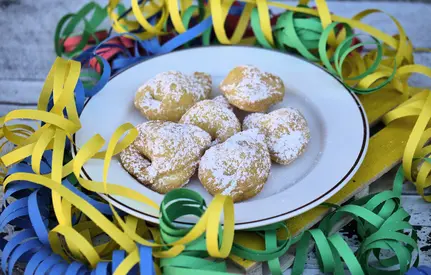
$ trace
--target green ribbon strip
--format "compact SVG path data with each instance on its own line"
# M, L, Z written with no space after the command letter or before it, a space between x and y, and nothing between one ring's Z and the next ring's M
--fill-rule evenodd
M92 37L94 38L97 44L100 42L95 34L99 25L106 19L107 15L106 8L102 8L101 6L94 2L90 2L81 9L75 14L71 13L66 15L61 18L56 28L55 33L54 39L55 51L58 56L63 56L72 57L77 54L81 53L84 48L88 43L89 39ZM82 21L84 25L84 29L81 36L81 40L77 46L71 52L67 53L64 52L64 41L72 35L76 28ZM87 20L85 17L92 13L91 19Z
M301 14L292 12L284 12L278 19L274 31L274 33L276 44L280 50L295 50L305 58L313 62L318 62L321 60L317 57L309 50L317 50L319 47L319 42L321 38L323 30L322 25L319 18L316 17L306 18Z
M254 8L252 11L250 19L250 23L255 36L258 44L259 45L263 47L268 49L272 49L273 48L270 44L266 39L261 28L260 23L260 19L259 17L257 8Z
M394 181L393 190L371 195L344 206L321 204L336 209L321 221L319 227L308 230L297 236L284 239L277 239L277 232L284 229L290 237L286 224L280 223L250 230L263 237L265 241L265 250L256 250L234 243L231 253L245 259L261 262L267 262L272 274L282 274L279 258L293 245L297 245L292 274L302 274L306 263L308 246L311 240L316 243L316 253L321 271L325 273L344 274L344 263L351 274L404 274L410 267L418 265L419 257L413 262L413 256L417 249L417 235L413 227L408 223L410 217L400 204L400 198L404 177L402 168L400 168ZM333 23L324 30L319 19L292 12L286 12L280 16L273 30L277 49L284 51L295 51L310 61L323 64L329 72L337 76L344 82L351 80L359 80L378 70L383 58L383 47L377 39L351 46L353 40L356 36L348 25L343 24L347 37L335 50L333 55L328 57L326 48L329 35L337 27L338 23ZM160 227L161 237L165 243L170 243L184 236L190 231L190 227L178 227L174 222L183 216L190 215L200 218L206 209L206 204L200 195L188 189L176 189L165 196L161 206ZM178 257L160 259L160 266L164 274L170 275L219 274L227 274L226 262L209 259L204 235L189 245ZM94 34L97 28L106 17L106 10L91 2L75 14L68 14L60 20L55 33L55 47L57 55L64 55L63 40L71 36L80 22L84 22L84 30L81 42L68 56L73 56L84 48L91 36L97 39ZM370 44L376 46L376 57L371 65L357 76L349 79L342 76L342 68L347 56L358 48ZM356 232L361 243L358 249L354 252L349 247L340 234L334 231L334 227L340 219L347 216L356 222ZM251 15L251 25L259 46L273 48L266 40L260 27L258 12L255 8ZM203 3L199 0L199 6L190 6L182 16L183 25L189 26L193 14L198 8L201 21L203 17ZM357 93L369 93L379 89L391 81L395 73L395 67L391 76L373 87L365 89L354 86L348 87ZM203 46L216 43L210 41L211 28L202 35ZM86 85L91 86L91 82L98 79L98 75L90 71L85 75L89 80ZM380 254L382 250L392 251L391 257L382 259ZM373 257L376 261L375 266L371 264ZM90 20L85 18L93 12ZM218 234L224 234L221 227ZM391 266L393 270L383 270Z
M385 275L404 274L408 269L419 264L419 256L413 263L413 255L418 251L416 231L409 222L410 217L400 204L400 198L404 176L401 166L394 181L393 190L367 196L344 206L337 207L321 221L318 228L310 229L295 237L289 237L285 239L277 239L277 230L287 231L287 236L290 236L285 223L278 223L263 227L245 230L255 232L265 239L265 250L256 250L234 243L230 254L246 259L259 262L267 262L272 274L277 275L282 274L279 258L286 253L292 245L296 244L296 251L292 274L299 275L303 273L307 258L309 244L312 239L316 246L316 253L321 271L325 273L344 274L344 263L352 275L369 274L381 274ZM187 189L176 189L166 195L161 205L160 231L163 241L167 243L177 240L184 236L190 231L190 227L182 228L175 226L174 221L183 216L190 215L200 218L205 211L206 205L203 199L199 194ZM209 256L206 252L205 236L203 236L187 246L185 251L175 258L167 259L161 259L160 264L164 274L211 274L227 274L225 263L204 259ZM356 232L361 243L358 249L354 253L339 232L333 232L337 223L344 217L349 217L356 222ZM391 251L393 256L389 258L380 258L383 250ZM370 264L373 259L377 260L375 265ZM330 207L335 206L331 204L321 204ZM384 269L392 266L391 270Z
M165 243L171 243L180 239L186 235L190 231L192 227L179 227L173 223L181 217L190 215L194 216L198 219L202 216L206 208L206 204L202 197L197 193L188 189L176 189L166 194L161 204L160 212L160 232L162 239ZM208 257L206 246L205 234L191 243L187 244L186 248L179 256L172 258L164 258L160 259L160 267L164 275L198 275L202 274L209 275L229 274L227 271L226 261L203 259ZM222 234L223 230L219 228L219 236Z
M182 22L186 29L188 29L191 20L194 12L197 10L199 11L199 15L200 21L204 19L205 12L205 8L204 4L202 0L198 0L198 6L193 5L186 9L186 10L182 16ZM201 39L201 43L203 46L207 46L211 44L211 34L212 28L208 28L204 33L202 33ZM184 44L183 48L188 48L191 46L191 42Z
M352 46L353 39L361 35L353 35L350 26L346 24L342 24L347 31L347 36L345 40L340 43L336 49L333 57L334 69L329 58L327 57L326 48L327 42L330 34L340 23L331 23L322 33L319 42L319 52L321 61L328 70L330 72L340 78L347 87L356 93L361 94L366 94L374 92L382 88L391 82L395 75L396 71L396 63L390 76L380 83L370 88L362 88L346 84L346 81L353 80L360 80L378 71L383 59L383 48L382 43L372 36L372 42L362 42ZM367 45L375 45L377 48L376 56L374 62L367 69L356 76L349 78L344 78L342 71L343 65L348 55L355 51L357 49Z
M348 24L335 22L323 29L319 18L315 17L306 17L304 14L287 11L279 17L273 30L276 46L280 51L295 51L308 60L323 65L332 74L336 76L351 90L359 94L366 94L374 92L380 89L390 83L394 77L396 72L396 66L395 64L390 76L369 88L363 88L356 85L348 85L348 81L356 80L356 83L370 75L381 70L384 53L382 43L373 37L371 42L362 42L352 46L353 40L361 35L353 35L353 30ZM342 69L347 57L359 48L369 45L373 45L377 48L375 60L370 66L356 76L349 78L344 77ZM335 50L333 56L328 57L327 47L329 35L341 24L346 32L346 39L339 44ZM256 8L252 11L251 21L251 25L256 38L259 45L265 48L273 48L266 39L260 27L260 19Z

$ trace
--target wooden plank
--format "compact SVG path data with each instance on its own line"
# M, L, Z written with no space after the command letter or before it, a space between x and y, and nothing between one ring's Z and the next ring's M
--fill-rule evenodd
M420 265L425 265L429 266L431 263L431 227L425 226L418 226L416 227L418 234L418 244L420 251ZM429 204L428 206L428 214L429 212Z
M379 122L383 115L393 109L400 104L405 100L402 95L402 94L396 91L387 89L386 90L382 90L378 92L367 95L357 95L363 105L367 116L370 127ZM390 98L390 100L387 99Z
M70 12L75 12L90 1L85 0L63 1L56 1L54 5L51 0L41 0L37 1L24 0L8 1L11 4L0 7L0 24L2 33L8 34L7 40L2 41L0 48L2 55L0 62L1 79L13 79L18 80L22 79L43 80L48 72L55 59L54 44L53 46L55 28L61 17ZM100 4L105 5L107 1L97 0Z
M294 263L296 247L294 244L289 250L286 254L279 258L282 270L286 270ZM335 224L333 228L333 232L335 232L339 231L352 221L353 220L349 217L344 217ZM370 189L366 188L354 196L356 200L363 197L369 194L369 190ZM309 246L308 247L308 252L311 252L314 247L314 242L310 242ZM263 274L270 274L268 273L270 272L265 269L266 265L265 263L263 266ZM314 267L312 268L318 268L318 266ZM306 268L310 268L307 265Z
M29 80L25 81L19 80L0 80L0 104L10 103L13 104L21 104L23 103L36 105L43 84L43 80ZM380 120L381 116L402 102L402 96L398 93L394 91L387 91L384 93L380 90L378 93L374 93L366 96L362 95L358 96L363 104L366 111L369 122L372 124ZM419 75L412 76L412 77L410 82L416 86L427 87L431 87L431 79L423 77ZM431 53L414 54L418 64L423 64L431 67ZM0 112L0 116L5 114ZM391 97L391 101L387 99Z
M405 126L401 123L396 121L373 136L370 140L367 154L360 168L351 181L341 190L327 201L338 205L342 203L366 186L370 184L387 172L399 162L402 156L404 150L404 146L409 136L411 129ZM327 208L323 207L317 207L312 210L288 220L287 224L292 234L296 234L305 229L309 228L323 216L327 213Z
M54 57L52 39L55 25L59 18L68 11L77 11L87 0L60 1L54 5L48 0L41 0L36 2L27 0L8 1L9 5L0 4L0 25L3 32L11 34L12 38L3 43L0 50L3 56L0 60L0 68L2 72L0 79L7 79L18 80L22 79L43 80L52 64ZM431 37L422 34L429 33L431 26L424 20L411 20L411 18L425 18L430 10L429 6L418 4L414 5L367 2L368 3L329 3L329 7L334 13L349 16L369 7L378 8L394 14L401 22L416 47L431 47ZM390 21L374 15L368 22L390 33L395 33L396 29ZM29 108L15 105L7 106L0 104L0 116L13 109L20 108ZM27 95L22 98L17 94L14 98L19 102L25 102ZM425 86L419 80L418 86ZM0 89L0 98L3 94L3 89ZM379 119L371 116L369 120ZM101 4L106 2L98 0ZM296 1L291 3L295 5Z
M409 133L408 129L393 123L394 127L388 126L371 138L374 142L370 142L370 146L376 144L381 146L381 142L376 142L382 140L388 141L386 138L390 136L397 136L395 145L392 138L389 141L390 146L383 147L386 155L381 154L386 161L381 158L375 158L367 155L366 160L373 164L369 167L365 161L359 170L364 169L368 170L370 175L375 175L378 170L371 171L381 164L380 170L388 169L388 164L396 162L401 158L404 146L403 140L407 140ZM425 227L424 231L429 233L431 229L431 218L429 214L429 204L425 202L422 198L416 195L412 196L408 195L402 195L402 205L411 216L411 224L415 226ZM352 188L361 188L361 186L354 183L353 180L360 182L366 180L367 173L358 172L354 178L343 190L327 201L334 203L340 204L344 202L345 194ZM418 241L421 249L421 263L427 264L431 258L429 250L431 250L431 237L427 236ZM293 231L294 235L307 228L314 223L301 223L302 220L298 218L304 216L304 214L297 217L298 219L293 218L287 221L287 223ZM314 216L320 213L321 217L316 217L316 223L326 214L327 210L323 208L315 208L315 210L305 213L304 221L308 219L307 214ZM311 255L311 259L308 263L307 268L317 268L317 262L314 258L315 265L313 267L313 259ZM350 242L350 246L354 248L358 245L354 245ZM293 259L289 259L289 263L293 263ZM287 236L280 236L281 239ZM418 234L424 235L424 232ZM351 238L354 235L350 234ZM250 268L254 267L252 264Z
M418 245L420 252L420 264L427 265L431 262L431 218L429 215L429 204L417 196L402 196L401 201L402 205L411 216L411 223L417 231L418 235ZM339 231L343 238L352 249L354 250L358 248L360 244L354 231L354 224L349 225L344 227ZM307 262L305 266L306 270L316 270L317 274L321 274L318 270L318 262L314 251L310 251L307 260ZM283 262L281 257L279 261ZM289 274L289 272L285 272L285 274ZM292 259L290 259L291 263Z
M378 181L370 185L370 193L375 193L380 192L384 190L388 190L392 188L394 179L397 171L399 167L395 167L395 168L391 170L380 178ZM402 194L405 195L413 195L418 196L415 185L413 183L409 182L405 182L403 186ZM431 190L425 190L425 194L431 194Z
M431 214L430 204L424 201L420 196L414 195L403 195L402 198L402 204L405 209L411 216L410 224L417 226L426 226L431 227L431 217L430 212ZM431 235L430 240L431 242Z
M418 234L418 245L420 253L420 265L430 265L431 261L431 227L427 226L414 226ZM351 232L352 228L348 228L341 231L342 236L353 250L357 249L359 245L356 235ZM311 251L307 260L306 269L319 269L317 258L314 252L315 251Z
M0 117L1 117L5 115L11 111L13 110L20 109L32 109L36 108L36 105L25 105L7 104L0 104Z
M20 1L9 1L11 4L0 7L0 24L2 32L9 35L8 40L1 43L0 48L2 55L0 59L0 79L17 80L22 79L43 80L54 60L53 38L56 24L62 16L69 12L75 12L85 4L87 0L59 1L54 6L51 0L42 0L36 1L22 0ZM416 47L431 47L431 36L425 34L431 33L431 25L425 20L412 20L412 15L416 18L426 18L431 12L431 6L422 3L412 4L408 3L356 2L328 2L329 9L336 14L350 17L359 12L370 7L383 10L395 16L404 27L408 35ZM389 18L377 14L364 21L388 33L396 34L396 28ZM292 5L296 5L298 1L285 1ZM97 0L100 4L105 5L107 1Z
M28 81L6 80L2 80L0 83L0 92L1 90L0 99L0 104L17 104L15 103L24 104L33 104L33 105L37 104L40 92L42 88L44 81Z
M364 2L357 2L353 3L349 2L328 2L329 10L335 14L347 17L351 17L355 15L359 12L366 9L379 9L397 18L415 47L431 47L431 37L424 37L427 32L428 34L431 27L427 20L420 20L420 14L430 14L431 10L431 5L419 3L414 4L405 2L392 3L390 2L383 2L368 1ZM398 32L396 26L389 17L387 17L383 13L372 15L362 21L385 32L391 34L397 34ZM418 20L414 20L413 18L418 18Z
M431 218L429 215L429 204L417 196L402 196L401 201L402 205L411 216L410 222L414 226L418 233L418 246L420 250L420 264L427 265L431 262ZM354 250L359 247L359 242L353 226L349 225L344 227L340 230L340 233L350 247ZM308 256L305 268L307 270L312 270L318 274L322 274L318 269L318 263L314 251L311 251ZM280 258L280 262L286 264L286 260L291 264L293 260L293 251L288 251L290 252ZM266 268L262 267L262 265L255 265L262 269L262 273L256 273L259 274L266 274ZM237 274L241 274L237 267L230 270ZM290 274L290 270L286 270L283 274ZM246 274L256 274L254 271Z
M371 137L367 154L363 163L354 177L345 187L330 199L327 201L332 203L341 204L358 192L373 182L397 164L401 159L404 149L404 145L409 136L410 130L399 123L395 122L385 128L372 137ZM324 217L329 210L324 207L317 207L312 210L286 221L292 235L296 235L304 230L309 229ZM244 268L244 272L255 269L259 264L236 257L232 255L231 260ZM279 238L286 238L287 236L280 232ZM249 240L255 240L252 234L250 234ZM260 242L261 247L264 244Z
M398 127L393 126L390 128L385 128L370 139L368 151L363 163L354 177L346 186L330 199L333 203L341 204L352 197L381 176L388 171L400 160L403 146L396 142L387 142L394 138L399 137L398 132L404 133L404 135L409 132L402 128L400 132ZM368 118L370 125L375 124L384 114L398 105L402 102L402 95L387 89L369 95L361 96L365 110L372 113ZM295 235L302 231L310 228L318 222L327 212L327 208L318 207L286 221L291 234ZM259 263L240 258L233 255L229 257L236 265L241 266L246 273L250 270L254 270ZM255 237L254 233L249 233L249 244L265 247L263 242ZM279 238L286 238L285 234L280 234ZM394 148L384 148L390 145ZM380 153L385 151L385 154ZM381 158L386 155L386 158ZM380 162L376 163L377 159ZM393 151L392 155L389 153Z
M36 105L44 80L44 78L40 80L0 80L0 104L10 103L13 104L21 104L23 103L28 104L32 103ZM378 121L383 114L397 106L402 100L402 96L398 93L394 91L388 91L389 95L380 91L379 92L364 96L358 95L365 108L369 121L372 122ZM416 86L425 87L431 87L431 79L418 75L413 75L410 82ZM431 53L421 53L419 54L415 54L415 58L418 64L423 64L431 67ZM0 112L0 116L5 114ZM386 99L391 98L391 101Z
M397 123L393 123L390 127L386 127L371 138L367 154L362 165L353 179L339 192L333 197L329 201L334 203L341 204L365 187L372 183L394 167L400 161L404 149L404 145L410 132L409 128L405 128ZM370 126L376 124L384 114L398 106L404 100L402 96L395 91L389 90L384 90L368 95L360 95L359 97L366 111ZM306 229L310 228L319 221L327 212L326 208L316 208L299 216L286 221L292 234L296 234ZM232 255L231 260L236 264L243 267L244 273L254 269L261 264L246 260ZM410 80L418 86L426 86L431 84L420 77ZM421 54L423 60L427 63L429 54ZM259 245L263 247L263 242L259 241ZM254 239L250 233L249 239ZM280 238L286 237L281 234Z
M260 270L262 269L262 266L258 265L255 265L255 263L251 262L250 263L253 268L252 270L248 270L253 272L248 272L248 274L262 274ZM385 133L385 129L387 132L387 129L392 129L390 128L386 128L382 130L382 132L377 133L377 135L371 139L373 141L370 141L370 145L375 143L374 141L376 137L378 137L384 133ZM392 131L387 135L399 137L399 135L395 132ZM422 213L424 209L419 209L419 212L422 211ZM391 93L389 92L386 94L390 95ZM399 127L395 127L395 129L399 129ZM290 263L292 259L293 258L290 258ZM16 106L20 108L22 106ZM393 145L395 144L393 143L389 143ZM417 197L413 197L411 198L416 198L417 200ZM385 147L385 151L387 151L387 150ZM367 158L369 158L368 156L367 154ZM372 148L368 149L371 150L371 149ZM370 162L373 163L373 161ZM410 205L415 205L413 204L412 204ZM255 248L258 249L258 247ZM245 264L244 262L243 265Z

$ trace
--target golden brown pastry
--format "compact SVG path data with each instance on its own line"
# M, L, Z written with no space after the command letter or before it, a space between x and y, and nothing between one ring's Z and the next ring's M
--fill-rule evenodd
M197 72L190 76L177 71L169 71L158 74L139 88L135 96L134 105L148 120L161 120L178 122L182 115L197 102L210 97L212 82L210 76L204 73Z
M265 112L270 106L283 100L285 89L283 82L280 77L262 71L256 67L247 65L237 67L230 71L226 78L222 82L219 87L221 91L226 97L228 99L229 103L242 110L250 112Z
M280 164L287 165L296 159L305 151L310 139L310 134L307 122L301 113L297 109L291 108L281 108L268 114L256 113L251 114L246 117L243 122L243 130L258 128L265 136L265 140L267 144L272 160Z
M228 138L241 131L241 125L238 119L230 108L227 100L223 100L223 98L218 97L212 100L204 100L197 103L186 112L181 118L180 123L196 125L211 135L215 145L216 144L223 142Z
M125 169L140 182L151 189L159 193L166 193L170 190L184 186L195 172L200 158L205 150L211 143L211 136L200 128L195 126L163 121L149 121L138 125L139 136L133 143L120 154L120 161Z
M256 129L251 130L238 133L228 139L223 143L214 146L206 151L200 162L198 173L199 179L208 192L213 195L220 194L232 196L234 202L242 201L253 197L261 191L268 178L270 171L271 161L267 147L264 141L264 136Z

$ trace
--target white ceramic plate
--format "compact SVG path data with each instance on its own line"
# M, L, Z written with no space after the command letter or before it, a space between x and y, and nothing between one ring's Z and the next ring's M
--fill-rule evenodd
M271 50L250 47L232 46L213 46L178 51L153 58L129 68L113 77L99 93L88 101L81 116L82 129L75 135L75 142L79 148L94 135L99 134L108 141L116 128L127 121L136 125L146 120L133 106L134 93L143 83L158 73L170 70L177 70L187 73L202 71L212 75L213 83L213 97L219 94L218 85L231 69L242 64L256 65L263 70L276 74L282 78L287 88L284 101L272 107L271 110L287 106L296 107L303 113L309 124L311 135L310 143L305 153L288 167L273 164L269 179L261 193L249 200L235 204L235 229L252 228L284 220L302 213L314 207L328 199L344 186L353 176L359 167L365 155L368 143L368 126L365 112L355 95L342 85L340 81L321 68L309 62L290 55ZM114 158L108 176L109 182L125 186L149 197L157 203L162 202L163 196L143 186L125 171L121 166L118 158ZM132 200L118 196L106 196L102 196L120 209L145 220L158 223L158 213L148 206ZM99 160L90 160L83 168L83 177L102 182L103 161ZM195 176L186 187L199 192L209 204L212 197L202 186ZM193 221L185 218L179 223L189 223Z

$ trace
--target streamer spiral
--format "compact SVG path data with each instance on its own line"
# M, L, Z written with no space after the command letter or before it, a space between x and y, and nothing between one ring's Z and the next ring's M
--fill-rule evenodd
M407 80L415 72L431 77L431 69L414 63L412 45L398 21L390 16L398 27L399 35L391 36L361 22L363 18L381 11L368 9L350 19L331 14L324 0L317 0L315 9L307 7L308 1L301 0L297 6L259 0L253 1L214 0L197 2L169 0L145 1L132 0L128 9L118 0L110 0L106 8L91 2L74 14L68 14L60 20L55 33L55 47L57 59L47 77L39 99L37 110L15 110L0 119L0 151L10 142L15 148L0 159L0 180L3 184L5 207L0 215L0 226L12 225L18 233L8 240L0 241L2 250L1 265L3 272L11 274L17 262L26 263L25 274L126 274L130 273L190 275L197 274L228 274L225 258L236 257L256 261L267 261L272 274L282 274L279 258L295 243L297 251L292 274L303 274L309 241L315 240L320 266L323 272L344 273L344 263L352 274L403 274L418 263L415 231L408 221L410 217L400 205L401 188L405 177L415 183L418 191L427 201L431 200L424 191L429 185L429 175L431 171L430 147L425 144L430 139L431 100L430 91L408 86ZM385 116L384 121L389 124L396 120L405 120L412 133L407 143L402 165L395 179L393 189L342 206L330 205L334 210L321 221L319 227L305 231L298 236L291 236L285 222L251 230L255 237L264 239L265 247L255 250L240 240L242 235L251 236L249 232L233 232L234 215L232 199L219 195L207 206L199 194L184 188L166 194L160 206L143 196L107 180L111 159L133 141L138 132L131 124L120 125L107 143L107 150L101 151L106 141L99 135L93 136L73 157L69 149L73 136L81 127L79 118L86 100L99 92L113 75L134 64L152 56L168 53L179 48L201 46L210 44L244 44L295 52L304 58L323 66L356 93L365 94L384 89L396 90L409 100ZM100 193L123 196L146 204L160 211L160 226L155 226L121 212L99 197ZM331 232L342 215L355 219L358 235L362 241L358 250L353 252L338 232ZM81 177L81 167L93 158L104 160L103 182L94 182ZM177 228L175 220L187 215L195 216L198 221L187 228ZM31 119L41 124L36 128L13 122L18 119ZM393 257L382 260L379 255L382 250L392 251ZM285 12L274 16L268 7L282 8ZM370 266L370 254L377 258L379 266ZM353 29L365 32L368 39L360 39ZM111 29L101 29L107 18L111 23ZM421 160L423 164L416 175L413 171ZM383 269L395 265L396 272ZM223 212L224 226L220 225L220 217ZM95 243L102 234L104 242ZM61 56L74 59L65 60Z

